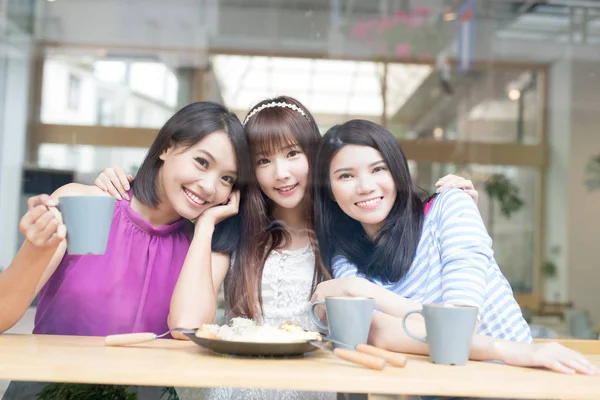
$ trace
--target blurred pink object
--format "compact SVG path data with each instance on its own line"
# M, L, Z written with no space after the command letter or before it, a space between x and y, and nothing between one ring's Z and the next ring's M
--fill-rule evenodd
M411 48L412 47L408 44L400 44L396 46L395 53L396 57L400 58L404 58L410 56Z
M432 15L433 11L434 10L430 7L424 6L419 6L421 7L417 7L411 12L412 16L428 16Z

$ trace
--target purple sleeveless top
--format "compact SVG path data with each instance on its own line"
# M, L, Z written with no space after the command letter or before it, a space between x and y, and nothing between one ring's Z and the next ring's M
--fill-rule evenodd
M122 200L116 202L107 250L104 255L65 255L55 272L40 292L35 320L34 334L50 334L96 336L125 333L144 332L165 333L168 329L167 320L171 297L190 244L188 235L184 230L185 219L156 229L130 207L130 201Z

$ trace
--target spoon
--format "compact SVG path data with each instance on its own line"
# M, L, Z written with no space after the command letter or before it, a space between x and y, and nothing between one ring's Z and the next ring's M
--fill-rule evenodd
M161 338L173 332L186 333L195 333L196 329L175 328L159 335L151 332L131 333L125 334L121 334L109 335L105 337L105 346L117 346L137 344L153 341L159 338Z

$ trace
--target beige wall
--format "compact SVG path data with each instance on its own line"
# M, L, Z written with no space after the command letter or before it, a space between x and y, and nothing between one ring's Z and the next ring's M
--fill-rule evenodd
M570 224L569 215L569 206L571 198L571 190L568 186L571 160L571 86L572 74L571 61L566 59L554 63L549 70L547 139L548 153L548 166L546 172L544 226L545 259L556 263L558 277L545 281L545 300L566 302L570 299L568 291L569 266L569 228Z
M589 310L594 321L600 322L600 191L589 192L584 183L587 163L591 156L600 153L600 63L583 61L572 62L572 88L571 97L572 101L571 122L571 156L568 188L571 199L569 206L569 243L568 270L569 274L568 291L576 306Z

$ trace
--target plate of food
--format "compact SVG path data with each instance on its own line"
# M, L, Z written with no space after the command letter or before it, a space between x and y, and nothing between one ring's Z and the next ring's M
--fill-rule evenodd
M299 325L292 323L284 323L277 327L268 325L257 325L254 321L243 318L233 318L230 325L204 325L194 332L183 332L191 340L202 347L221 354L244 356L282 357L287 356L299 356L318 349L311 341L322 342L322 336L317 332L303 330Z
M380 370L388 363L402 368L406 362L406 356L394 353L365 344L359 344L352 349L346 344L325 336L321 336L319 332L303 330L301 326L291 322L284 323L277 327L266 325L257 325L254 321L243 318L233 318L230 325L204 325L198 329L186 329L180 328L171 330L159 335L149 332L110 335L105 337L105 346L123 346L139 344L155 340L175 331L185 335L198 345L217 353L230 355L256 357L279 357L300 356L306 353L321 349L331 352L338 358L373 369ZM334 342L347 348L334 348L330 346Z

